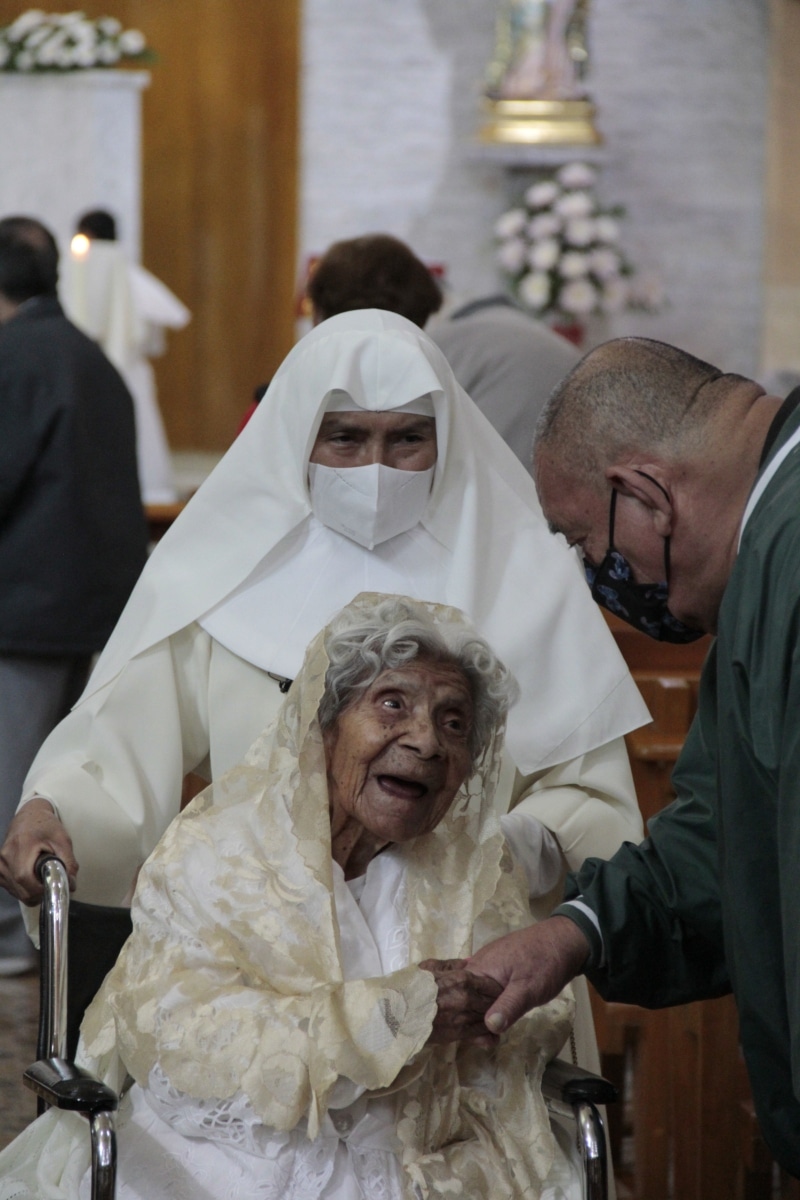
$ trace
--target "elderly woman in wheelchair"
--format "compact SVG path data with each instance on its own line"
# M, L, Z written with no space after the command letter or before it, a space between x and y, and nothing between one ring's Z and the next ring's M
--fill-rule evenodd
M133 905L133 934L85 1018L82 1035L82 1060L116 1088L128 1077L120 1115L118 1194L122 1200L184 1198L388 1200L434 1196L558 1198L580 1196L582 1187L568 1149L552 1134L541 1092L542 1071L568 1038L574 1005L569 993L530 1014L500 1039L488 1035L482 1017L497 992L494 983L469 971L466 959L478 945L530 920L527 881L509 857L493 805L505 716L516 690L511 675L455 609L370 595L353 601L315 640L275 722L240 763L202 794L174 821L141 872ZM0 1198L89 1196L88 1137L79 1116L50 1111L0 1155Z

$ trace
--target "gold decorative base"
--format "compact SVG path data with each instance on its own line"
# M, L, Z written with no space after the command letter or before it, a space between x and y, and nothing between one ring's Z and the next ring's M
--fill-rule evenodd
M572 145L585 146L602 144L603 138L594 126L595 106L586 100L486 99L484 103L488 114L488 120L479 133L480 142L489 143L529 145Z

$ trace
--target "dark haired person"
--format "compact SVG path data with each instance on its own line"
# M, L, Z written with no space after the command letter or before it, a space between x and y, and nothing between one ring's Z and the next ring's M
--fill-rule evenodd
M76 232L94 240L115 241L117 237L116 219L108 210L97 209L85 212L79 219L76 226Z
M0 220L0 824L3 832L14 814L27 770L46 735L69 710L83 688L92 655L103 647L145 562L146 532L137 482L132 400L121 378L99 348L65 318L57 298L58 251L52 234L40 223L24 216ZM14 898L0 890L0 975L18 973L32 964L32 951Z
M427 266L400 239L384 234L371 234L333 243L317 264L306 289L312 307L315 324L339 314L354 310L375 308L399 314L423 329L431 315L441 307L442 293Z

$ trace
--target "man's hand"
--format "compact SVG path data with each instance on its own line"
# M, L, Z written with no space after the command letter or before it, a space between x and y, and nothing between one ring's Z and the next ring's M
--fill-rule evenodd
M499 1039L487 1030L484 1019L487 1010L502 990L501 986L487 976L475 974L465 969L465 960L427 960L419 964L421 968L433 974L438 986L437 1011L428 1043L433 1044L460 1041L470 1041L487 1047L495 1044Z
M33 905L41 900L42 886L34 873L35 863L43 853L54 854L63 862L69 877L70 887L73 891L78 867L69 835L48 801L35 796L19 810L10 824L5 842L0 850L0 885L26 904Z
M502 990L502 995L487 1011L485 1020L487 1028L497 1034L501 1033L531 1008L542 1005L556 996L568 982L581 972L590 951L589 943L577 925L566 917L554 916L540 923L505 936L485 946L465 962L469 971L488 975Z

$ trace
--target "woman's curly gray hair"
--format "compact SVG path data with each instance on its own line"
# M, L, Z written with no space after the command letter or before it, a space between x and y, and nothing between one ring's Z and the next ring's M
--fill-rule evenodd
M455 623L436 623L422 604L403 598L390 597L377 601L372 609L345 610L333 623L325 641L329 663L318 717L323 732L334 724L340 713L385 670L401 667L420 657L430 661L451 663L461 671L469 684L474 708L470 744L473 765L478 761L518 695L518 686L510 672L481 637L466 627Z

